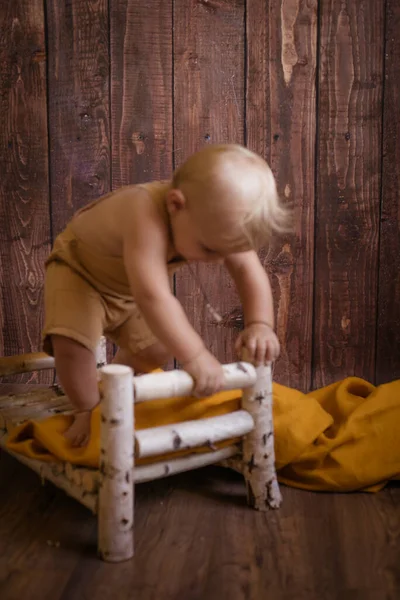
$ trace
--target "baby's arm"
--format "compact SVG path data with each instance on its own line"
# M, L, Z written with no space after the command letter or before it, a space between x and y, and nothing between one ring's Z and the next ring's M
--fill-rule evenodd
M245 321L245 330L240 334L236 344L236 349L240 353L244 347L248 350L251 359L259 363L275 360L279 354L279 342L274 332L274 313L272 293L269 279L255 251L249 251L230 255L225 260L225 264L235 283L243 306Z
M133 295L143 315L154 334L193 377L196 382L195 392L199 395L207 395L221 388L223 381L223 372L220 363L207 351L202 340L190 324L181 305L171 292L167 266L168 252L168 232L165 224L154 203L145 197L136 199L131 215L126 215L123 248L124 261Z

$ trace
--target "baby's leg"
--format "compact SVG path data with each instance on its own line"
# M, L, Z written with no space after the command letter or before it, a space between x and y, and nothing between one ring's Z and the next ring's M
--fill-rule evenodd
M51 338L55 360L55 367L62 387L77 411L74 422L65 434L74 446L83 446L87 444L90 433L90 427L91 411L100 401L97 377L96 358L92 351L72 339L59 335L52 335Z
M97 381L95 350L103 331L103 324L105 320L105 306L100 294L81 276L67 265L54 261L47 266L45 284L45 322L43 330L43 349L50 354L54 354L56 370L62 386L77 411L73 425L66 431L66 436L76 446L85 444L89 436L91 411L99 401L99 393Z
M111 331L106 331L106 334L119 348L112 362L129 366L134 370L135 374L145 373L157 368L162 367L168 362L171 357L167 350L154 335L134 302L129 308L129 315L122 325Z
M120 348L117 352L112 362L129 366L134 370L135 374L139 374L149 372L156 368L163 367L169 360L171 358L168 352L162 344L157 341L150 346L142 350L134 352L126 348Z

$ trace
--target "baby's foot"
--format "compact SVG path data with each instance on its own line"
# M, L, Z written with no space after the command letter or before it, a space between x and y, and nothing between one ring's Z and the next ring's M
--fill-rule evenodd
M87 445L89 440L90 434L91 411L86 411L82 412L74 413L74 421L70 427L66 431L64 435L70 442L73 447L82 447Z

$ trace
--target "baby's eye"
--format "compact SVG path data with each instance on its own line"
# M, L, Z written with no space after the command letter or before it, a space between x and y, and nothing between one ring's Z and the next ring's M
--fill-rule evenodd
M203 245L201 245L203 251L208 254L214 254L217 253L213 250Z

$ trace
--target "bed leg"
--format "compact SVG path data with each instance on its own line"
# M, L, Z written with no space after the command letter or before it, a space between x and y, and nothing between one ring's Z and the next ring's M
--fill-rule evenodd
M248 504L258 510L263 511L279 507L282 501L275 468L274 436L272 406L272 377L271 364L256 367L257 379L254 385L243 390L242 408L250 413L253 418L255 425L253 430L243 438L243 473L246 481Z
M96 360L97 368L99 369L103 366L107 364L107 342L106 337L102 336L96 350Z
M131 558L134 553L134 408L133 373L129 367L115 364L111 364L101 367L102 392L101 409L100 453L100 481L98 515L98 546L99 554L103 560L110 562L120 562Z

